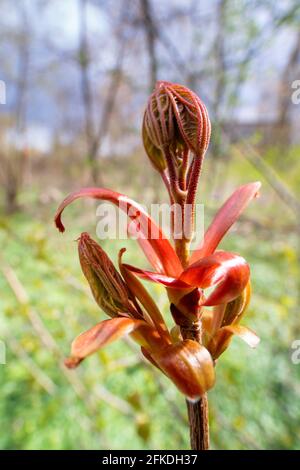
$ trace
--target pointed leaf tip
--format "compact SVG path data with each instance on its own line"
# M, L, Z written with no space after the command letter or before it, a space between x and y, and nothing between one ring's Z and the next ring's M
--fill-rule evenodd
M68 367L75 367L86 357L92 354L112 342L146 325L145 321L124 317L117 317L112 319L102 321L90 329L79 335L72 343L71 356L65 363Z
M82 361L82 359L75 357L70 356L64 360L64 365L69 369L73 369L77 368Z
M214 359L217 359L228 347L234 335L238 336L252 348L256 348L260 341L260 339L253 330L241 325L227 325L227 326L220 328L207 347Z
M192 264L200 259L213 253L216 249L223 238L230 228L236 221L252 199L258 197L261 185L260 181L243 185L236 189L219 210L205 233L203 243L194 252L191 257L190 263Z
M59 232L63 233L65 230L65 228L61 220L61 218L60 214L57 214L55 217L54 222L56 227L59 231Z

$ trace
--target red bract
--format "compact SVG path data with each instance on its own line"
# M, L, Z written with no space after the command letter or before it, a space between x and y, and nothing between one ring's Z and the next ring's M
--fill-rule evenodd
M186 237L175 241L174 245L166 238L163 232L138 203L119 193L103 188L84 188L69 195L59 206L55 219L56 226L63 232L65 228L61 220L62 210L76 199L89 197L112 202L127 214L129 219L128 232L134 231L138 242L154 271L142 269L122 262L124 250L119 253L119 273L100 246L85 233L79 238L79 254L82 268L98 304L111 318L100 323L77 338L72 345L72 353L66 364L70 367L76 366L86 357L114 340L128 334L139 344L145 357L170 378L180 391L193 400L197 399L213 386L215 378L214 371L214 362L228 346L233 335L237 335L254 348L258 342L258 337L250 329L239 325L250 299L250 270L246 261L238 254L217 250L219 243L252 199L258 195L260 183L256 182L239 187L219 210L205 234L203 242L194 252L190 252L190 238ZM206 109L198 97L183 86L160 81L157 88L151 97L145 114L143 134L147 152L152 162L160 172L168 189L171 203L178 202L185 213L186 204L193 203L202 161L209 141L210 125ZM169 331L162 315L154 301L140 282L137 277L165 285L170 302L170 311L177 326ZM193 211L188 222L193 226ZM188 161L188 152L192 155Z

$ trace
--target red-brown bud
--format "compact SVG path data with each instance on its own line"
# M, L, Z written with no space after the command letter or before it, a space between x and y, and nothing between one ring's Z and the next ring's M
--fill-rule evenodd
M103 311L112 317L126 313L136 317L141 316L133 302L133 297L123 280L110 259L101 247L95 241L91 239L88 233L82 233L78 245L79 256L82 270L90 286L93 295L97 303Z
M157 170L161 171L166 167L166 163L163 150L169 147L175 152L180 152L183 150L188 150L195 154L199 154L205 152L209 143L211 128L207 110L204 104L197 95L187 88L181 85L163 81L158 81L154 91L148 100L148 104L144 115L143 126L143 140L146 152L154 166Z

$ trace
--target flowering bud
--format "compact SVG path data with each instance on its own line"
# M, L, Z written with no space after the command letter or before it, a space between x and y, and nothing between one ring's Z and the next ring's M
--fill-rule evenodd
M185 149L197 154L205 152L209 143L211 128L207 110L205 106L197 95L187 88L181 85L163 81L158 81L154 91L150 97L148 103L144 116L143 127L143 139L146 152L154 166L160 171L166 167L166 163L164 157L164 149L171 146L174 151L181 151Z
M95 241L91 239L88 233L82 233L78 245L79 256L82 270L89 283L92 293L97 303L103 311L113 318L121 313L129 313L135 316L140 316L133 302L132 296L122 278L105 252Z

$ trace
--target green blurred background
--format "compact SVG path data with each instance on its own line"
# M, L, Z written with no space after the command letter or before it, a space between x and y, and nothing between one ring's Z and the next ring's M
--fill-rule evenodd
M212 140L199 186L198 201L205 204L205 225L209 223L214 212L238 185L249 181L262 180L261 197L253 202L223 242L221 247L241 253L251 264L253 296L245 321L262 338L259 347L253 351L236 338L217 364L217 384L209 394L212 449L300 449L300 366L291 361L293 341L300 339L299 300L300 167L299 104L292 98L300 76L300 37L298 0L284 2L233 0L159 2L155 0L100 1L94 0L18 0L13 3L0 0L1 15L0 24L0 78L6 84L6 103L0 103L0 210L0 339L6 348L6 364L0 364L0 383L1 449L185 449L189 446L185 401L168 380L142 361L137 346L128 339L114 344L89 359L76 371L69 371L62 365L73 337L105 317L92 299L78 262L75 240L83 230L95 237L97 220L95 202L77 202L65 212L67 231L63 236L54 229L53 218L57 205L69 191L84 186L97 184L117 190L145 204L167 200L166 192L143 152L140 133L143 108L156 79L177 81L191 87L208 105L213 127ZM127 247L127 260L144 268L148 264L134 241L104 240L101 244L115 261L120 247ZM146 284L165 315L169 317L167 299L163 287Z

